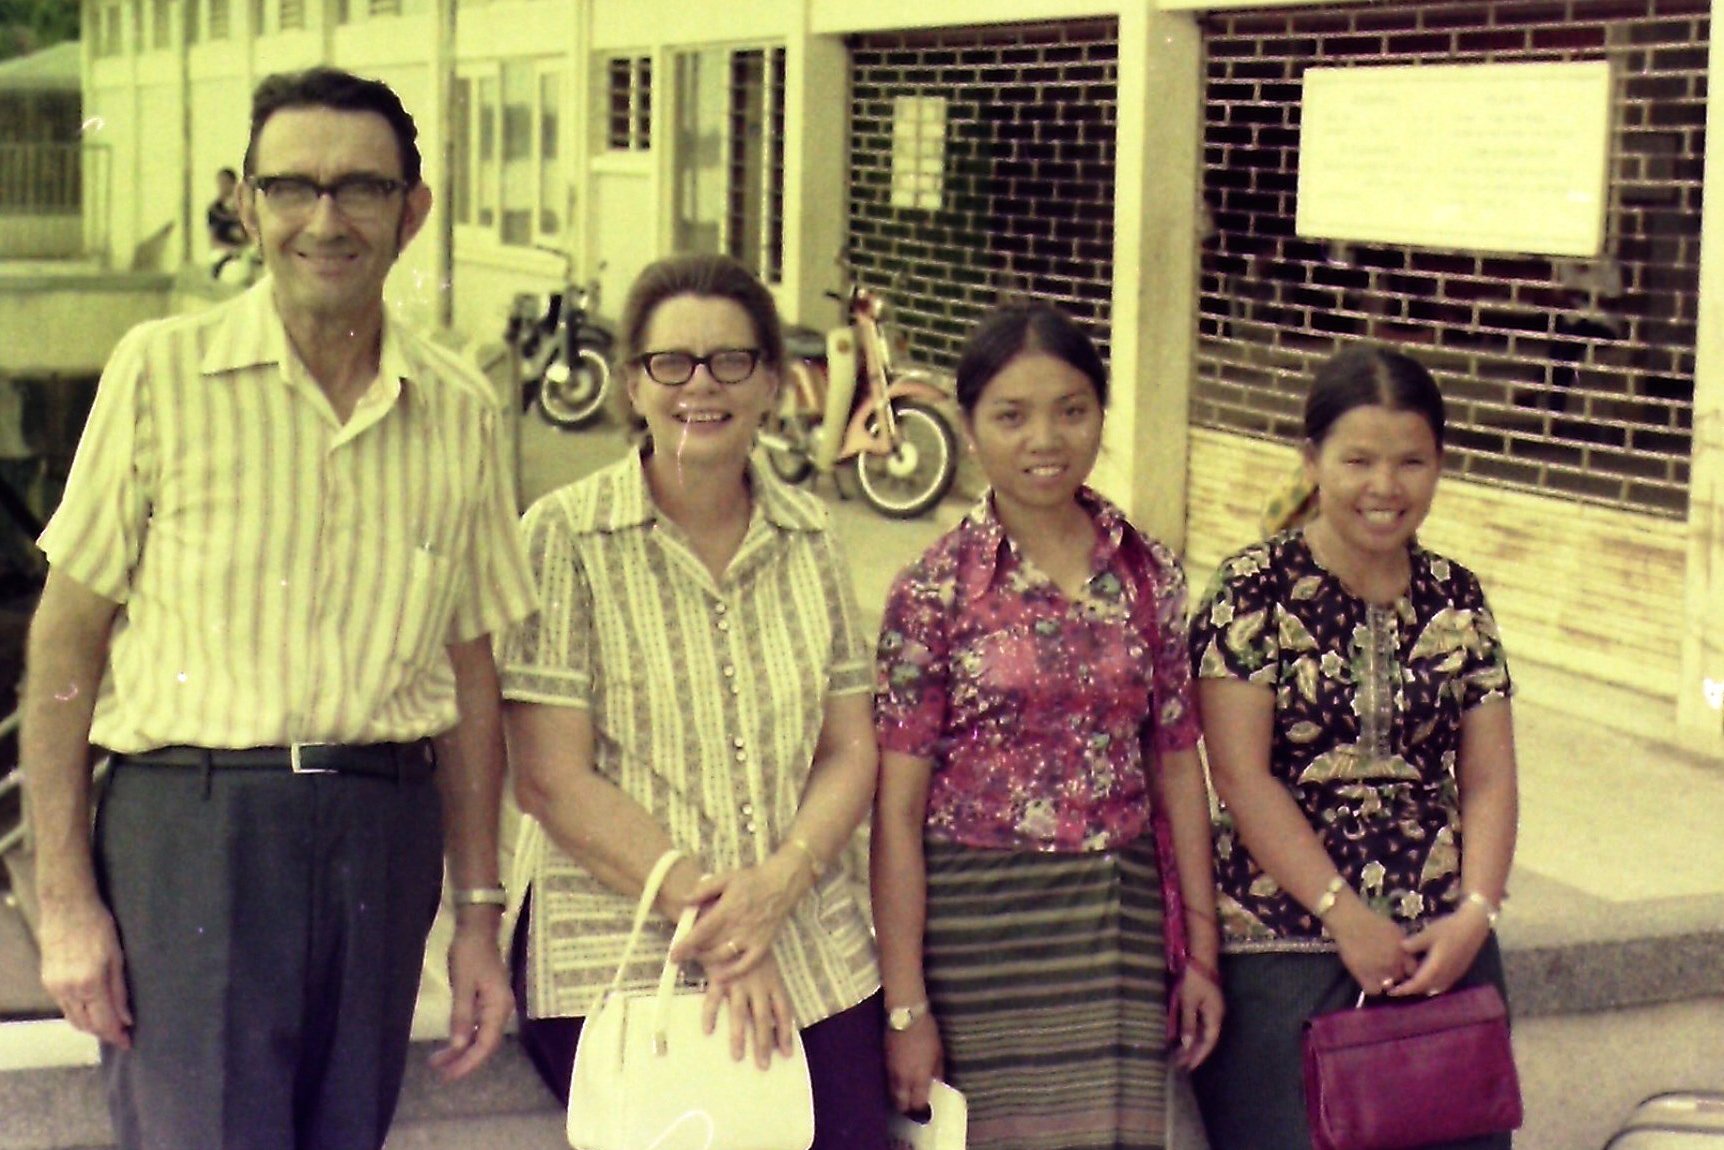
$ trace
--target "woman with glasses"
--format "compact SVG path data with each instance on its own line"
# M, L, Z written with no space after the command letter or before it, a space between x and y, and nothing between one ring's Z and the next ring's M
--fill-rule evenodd
M742 265L722 256L684 256L647 267L629 293L619 336L628 403L645 431L641 447L620 463L538 500L522 526L539 587L542 611L507 637L502 662L505 722L523 820L515 888L524 899L512 950L524 1045L552 1090L565 1099L581 1020L620 962L633 908L656 861L672 847L682 852L656 900L655 945L643 945L630 981L653 984L674 924L687 906L698 907L697 925L676 956L700 964L709 980L709 1020L727 1029L733 1055L766 1063L800 1031L813 1085L816 1147L885 1147L887 1114L878 972L867 923L843 863L844 849L872 802L876 755L870 722L871 662L843 560L823 506L750 462L755 432L776 396L784 350L772 296Z

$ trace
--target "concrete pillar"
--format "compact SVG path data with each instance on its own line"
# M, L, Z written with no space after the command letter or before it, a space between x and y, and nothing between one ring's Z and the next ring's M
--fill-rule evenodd
M1123 505L1141 528L1175 549L1183 551L1186 527L1188 414L1193 353L1201 111L1202 45L1194 13L1122 4L1119 34L1116 223L1112 309L1112 403L1095 481L1098 488Z
M845 147L846 143L849 63L846 49L840 36L810 34L807 4L801 4L797 15L800 26L789 30L786 37L784 265L778 304L788 320L819 328L831 327L838 313L821 292L841 289L845 274L834 264L845 242L847 204Z
M1683 739L1713 752L1724 748L1724 196L1708 194L1703 204L1700 260L1690 488L1682 660L1677 702L1677 724ZM1715 192L1724 178L1724 110L1718 101L1708 101L1703 185ZM1715 36L1709 41L1708 76L1724 75L1724 42ZM1724 0L1713 0L1710 11L1714 29L1724 26Z

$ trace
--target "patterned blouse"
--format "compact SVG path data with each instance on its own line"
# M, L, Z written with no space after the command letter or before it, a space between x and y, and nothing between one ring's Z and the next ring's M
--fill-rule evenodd
M1276 692L1270 771L1287 787L1346 881L1375 909L1408 926L1448 911L1459 898L1461 835L1457 770L1463 712L1511 694L1512 686L1497 628L1476 578L1463 567L1414 545L1409 590L1392 605L1368 605L1316 562L1300 528L1247 548L1225 561L1193 621L1189 641L1198 677L1249 680ZM1224 950L1334 950L1321 925L1255 863L1224 809L1217 821L1215 847Z
M872 674L848 573L823 504L751 466L754 509L745 537L722 577L715 580L676 525L657 514L638 454L538 500L521 524L541 599L541 611L507 635L500 659L503 695L510 700L582 708L592 714L595 770L646 809L703 870L714 872L751 865L782 842L801 802L829 697L868 692ZM606 888L556 845L533 818L523 818L511 892L532 888L525 1010L530 1018L583 1016L616 971L636 901ZM835 865L789 915L773 949L800 1027L859 1003L880 986L872 942L853 876ZM654 917L627 977L638 985L657 981L672 925Z
M1097 527L1090 579L1071 600L1010 541L987 498L898 578L888 600L878 647L876 725L882 749L933 759L925 833L931 838L981 848L1066 852L1114 850L1138 837L1147 827L1150 800L1138 734L1152 717L1157 750L1190 749L1198 738L1185 645L1185 581L1175 555L1136 531L1117 508L1086 488L1078 496ZM1153 594L1153 602L1138 610L1140 590Z

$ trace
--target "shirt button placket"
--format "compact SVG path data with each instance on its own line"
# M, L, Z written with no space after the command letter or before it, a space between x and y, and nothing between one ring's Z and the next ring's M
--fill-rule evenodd
M714 627L718 634L716 645L720 652L720 673L727 685L731 702L727 710L727 723L735 733L740 730L742 719L737 710L740 693L740 685L732 639L728 605L721 597L713 602ZM754 836L760 832L754 802L749 797L748 745L742 734L733 733L730 739L734 760L733 784L745 796L737 808L741 821L741 836ZM744 865L753 861L757 854L745 842L738 842Z

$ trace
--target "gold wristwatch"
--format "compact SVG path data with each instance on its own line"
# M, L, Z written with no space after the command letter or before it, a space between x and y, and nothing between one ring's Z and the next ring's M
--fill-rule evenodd
M895 1032L907 1031L915 1022L928 1013L929 1003L924 1000L915 1004L891 1009L887 1014L887 1028Z

